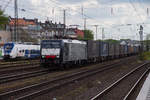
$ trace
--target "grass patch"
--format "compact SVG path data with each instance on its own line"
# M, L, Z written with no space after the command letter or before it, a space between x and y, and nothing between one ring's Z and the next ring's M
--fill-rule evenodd
M140 60L150 60L150 52L145 52L139 55Z

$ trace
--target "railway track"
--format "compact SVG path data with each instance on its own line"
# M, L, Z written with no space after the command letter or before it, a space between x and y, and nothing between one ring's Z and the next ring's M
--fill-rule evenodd
M39 62L39 60L22 60L20 61L7 61L9 62L5 61L0 61L0 65L2 66L6 65L19 64L31 63L35 62Z
M28 72L20 74L15 75L1 76L0 79L0 84L3 84L9 82L18 80L23 79L34 77L45 74L48 74L49 72L49 70L48 69L44 69L44 70L35 71L31 72Z
M15 68L27 66L38 64L41 64L38 62L31 62L33 63L29 63L19 64L14 64L4 65L0 65L1 66L0 69L1 70L12 68Z
M13 68L1 69L0 70L0 76L5 75L5 74L10 75L12 72L12 74L16 72L26 71L35 70L40 68L40 65L36 64L38 65L32 65L28 66L26 65L22 67L23 66L19 67L19 66L15 68L11 67Z
M138 84L142 79L149 71L150 70L149 65L150 65L149 62L147 62L145 63L140 66L139 66L128 73L119 79L108 87L102 91L97 94L97 95L90 99L93 100L128 100L129 96L131 95ZM132 85L131 89L128 90L130 91L124 91L127 90L123 87L126 87L123 85L128 85L129 88L131 84ZM130 82L132 83L125 84L125 82ZM135 82L130 81L132 80L136 80ZM118 96L117 94L118 92ZM136 76L136 79L135 78Z
M22 88L15 90L7 92L0 94L1 100L9 100L11 98L12 100L16 99L14 100L22 100L31 99L38 96L46 93L59 87L61 87L68 84L82 79L95 74L101 72L102 72L109 69L113 68L117 65L119 65L123 63L121 62L113 64L103 66L103 67L90 70L83 71L79 72L64 76L56 78L57 79L50 80L42 83L36 84Z
M124 100L132 100L131 97L132 99L132 95L135 91L136 93L136 90L141 83L144 78L145 76L146 78L146 76L150 70L150 68L146 70L137 81L126 95L123 99Z

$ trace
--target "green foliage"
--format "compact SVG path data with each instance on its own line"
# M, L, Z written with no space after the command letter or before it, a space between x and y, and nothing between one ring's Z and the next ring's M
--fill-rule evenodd
M84 40L93 40L94 39L93 32L90 30L83 30L84 34Z
M131 41L131 39L120 39L120 41Z
M8 24L8 22L9 18L5 15L4 15L3 11L0 10L0 29L4 29L4 25L7 24Z
M2 49L0 47L0 59L2 56Z
M84 40L84 38L80 36L76 37L80 40Z
M119 41L118 40L108 39L109 40L104 40L105 42L114 43L119 43Z
M150 52L143 52L145 53L140 54L139 58L141 59L139 60L150 60Z

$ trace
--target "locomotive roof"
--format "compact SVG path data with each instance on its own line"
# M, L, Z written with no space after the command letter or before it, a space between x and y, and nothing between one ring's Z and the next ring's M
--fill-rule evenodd
M75 43L82 44L86 44L86 42L84 41L77 40L65 39L54 39L50 40L42 40L45 41L63 41L65 43Z
M41 45L39 44L33 44L25 43L13 42L9 42L4 44L5 46L5 44L9 44L22 45Z
M63 39L63 42L68 43L77 43L82 44L86 44L86 42L85 41L75 40Z

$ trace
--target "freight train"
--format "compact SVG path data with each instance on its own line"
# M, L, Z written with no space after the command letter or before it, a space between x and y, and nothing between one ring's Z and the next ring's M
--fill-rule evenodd
M40 61L42 66L48 66L51 68L56 67L58 64L58 67L64 67L70 65L84 64L89 63L100 62L106 60L118 58L127 56L134 55L139 53L139 46L131 46L125 45L115 44L99 41L95 41L91 40L85 41L76 40L66 39L61 39L57 40L57 39L55 40L43 40L41 43L41 59Z
M11 42L13 43L5 43L3 49L4 47L4 58L5 60L10 59L22 58L25 59L31 59L40 57L40 45L25 44L23 43L15 43Z

